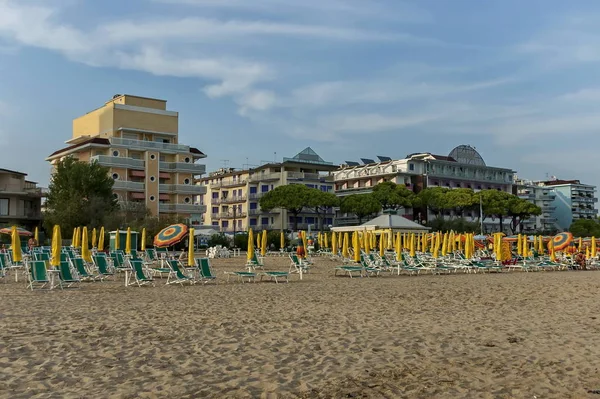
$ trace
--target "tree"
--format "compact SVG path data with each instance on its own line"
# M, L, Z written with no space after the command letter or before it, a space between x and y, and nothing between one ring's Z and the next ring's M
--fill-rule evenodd
M517 229L522 230L522 224L524 220L528 219L532 216L537 215L541 215L542 211L540 207L526 200L513 195L508 199L507 208L507 216L511 217L510 227L513 234L517 233Z
M513 195L507 192L490 189L480 191L477 196L477 200L481 199L483 214L481 217L484 221L488 217L497 217L499 220L499 231L503 231L503 221L509 214L509 201Z
M600 222L596 219L580 219L573 222L570 227L569 230L574 236L579 237L588 237L593 236L597 237L600 236Z
M304 207L309 206L310 201L311 189L301 184L292 184L275 187L277 188L268 192L259 200L260 208L267 211L275 208L284 209L291 213L294 219L294 230L297 230L297 217Z
M108 174L109 170L95 162L90 163L77 161L70 156L56 163L55 170L50 183L46 204L47 209L44 216L46 230L50 232L55 224L60 224L63 232L70 234L74 227L81 226L100 227L103 223L105 218L114 212L117 208L117 201L112 194L113 180Z
M342 199L340 206L341 212L355 214L358 218L361 224L363 218L377 213L382 209L380 202L371 194L353 194L355 195L350 195Z
M309 189L310 191L308 207L314 208L319 224L318 229L323 230L323 216L327 209L338 205L339 201L335 194L327 192L322 191L318 189Z
M384 210L397 210L401 208L405 208L412 207L415 195L405 185L387 181L376 185L373 189L372 195L380 204Z
M438 218L443 210L447 209L446 196L449 190L448 188L438 187L424 188L416 197L414 202L416 206L422 207L430 211Z
M452 209L456 217L462 218L465 211L473 208L475 204L479 204L479 198L475 196L474 191L468 188L456 188L444 192L442 202L444 209Z

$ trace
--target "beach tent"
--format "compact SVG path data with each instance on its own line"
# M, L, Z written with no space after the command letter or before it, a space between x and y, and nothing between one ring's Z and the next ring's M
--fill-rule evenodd
M332 227L331 230L335 232L358 231L389 230L396 232L411 232L415 233L422 232L426 232L430 230L430 228L398 215L389 214L385 214L376 217L373 219L360 225L339 227Z

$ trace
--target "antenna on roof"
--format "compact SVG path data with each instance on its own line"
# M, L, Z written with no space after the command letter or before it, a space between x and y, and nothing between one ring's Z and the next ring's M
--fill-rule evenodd
M226 159L222 159L220 160L223 164L223 168L227 168L230 161L231 160Z
M277 153L276 152L272 153L274 154L273 163L274 163L278 162L276 160Z

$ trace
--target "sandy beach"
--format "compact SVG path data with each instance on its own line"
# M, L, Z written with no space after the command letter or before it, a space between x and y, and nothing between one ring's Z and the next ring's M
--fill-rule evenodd
M0 284L0 398L56 397L61 398L459 398L600 398L591 391L600 390L599 302L600 272L546 272L436 276L361 278L333 277L334 262L321 258L301 282L295 274L289 284L225 282L224 270L243 270L244 258L218 259L211 261L221 282L217 285L165 286L159 278L156 288L124 288L122 276L116 282L84 283L80 290L33 292L26 290L24 282ZM287 270L289 263L286 258L266 258L268 270Z

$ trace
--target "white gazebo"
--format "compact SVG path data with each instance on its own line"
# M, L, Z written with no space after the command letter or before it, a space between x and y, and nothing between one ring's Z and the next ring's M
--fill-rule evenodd
M391 229L395 232L399 232L418 233L430 231L430 228L398 215L390 214L384 214L379 216L378 216L371 220L360 225L339 227L332 227L331 230L335 232L367 231L382 230L387 230Z

